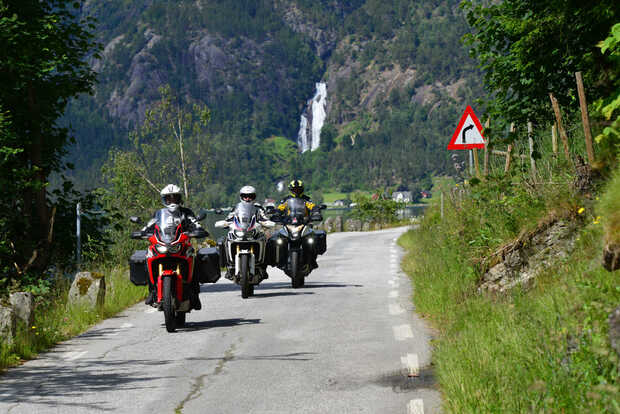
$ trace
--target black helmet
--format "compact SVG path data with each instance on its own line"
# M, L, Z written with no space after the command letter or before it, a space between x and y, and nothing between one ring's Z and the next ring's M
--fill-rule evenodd
M289 184L288 188L290 192L293 197L300 197L303 195L304 191L304 186L302 181L300 180L292 180Z

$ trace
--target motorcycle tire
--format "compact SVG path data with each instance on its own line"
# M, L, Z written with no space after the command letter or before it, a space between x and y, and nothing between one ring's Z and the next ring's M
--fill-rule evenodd
M302 275L299 263L299 252L292 250L290 260L290 268L291 272L290 273L292 285L293 288L299 288L304 286L304 276Z
M172 281L172 277L163 277L163 293L162 304L164 315L165 320L165 324L167 332L175 332L176 328L176 322L174 304L173 300Z
M186 321L186 317L187 313L185 312L179 312L176 314L175 321L175 327L178 328L183 328L185 325Z
M242 255L240 259L240 276L241 294L242 298L246 299L253 294L253 286L249 282L249 266L248 259L249 259L247 255Z

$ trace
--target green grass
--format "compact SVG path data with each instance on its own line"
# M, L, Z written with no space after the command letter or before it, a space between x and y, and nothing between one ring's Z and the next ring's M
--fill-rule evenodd
M16 365L25 360L34 358L38 353L46 350L58 343L85 331L96 323L119 312L136 303L145 297L146 291L144 287L137 287L130 283L127 268L122 269L116 268L102 271L106 276L106 297L105 304L102 309L89 309L77 306L68 306L67 301L69 286L68 281L61 281L57 283L53 291L46 295L37 297L35 311L35 322L33 326L18 325L17 334L12 345L0 344L0 370Z
M605 230L597 215L617 213L620 200L620 185L611 183L600 196L600 200L584 198L571 192L571 169L561 160L545 158L538 165L548 166L549 175L541 177L533 187L527 171L505 177L499 174L486 182L468 188L462 202L446 197L444 219L440 217L437 199L433 200L418 230L408 232L398 241L408 251L403 266L413 280L415 309L428 319L440 332L434 343L433 365L443 396L445 411L453 413L510 413L533 412L584 413L606 412L620 413L620 381L618 375L618 356L609 344L607 316L620 302L620 280L617 272L609 273L601 267L601 255ZM575 249L570 256L551 265L527 288L518 288L504 295L481 294L477 290L483 268L481 262L499 247L517 238L522 232L534 229L541 219L551 215L562 215L581 223Z

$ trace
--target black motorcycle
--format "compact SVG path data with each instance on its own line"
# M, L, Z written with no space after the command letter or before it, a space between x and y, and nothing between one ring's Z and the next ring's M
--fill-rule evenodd
M313 269L317 267L316 262L317 255L325 253L326 249L326 233L322 231L314 231L311 222L322 220L321 210L326 209L325 205L317 206L307 215L305 200L297 198L289 198L287 202L287 214L275 212L271 217L272 221L282 224L282 228L269 239L268 246L270 264L283 270L291 279L293 289L303 287L305 283L305 277L309 275Z

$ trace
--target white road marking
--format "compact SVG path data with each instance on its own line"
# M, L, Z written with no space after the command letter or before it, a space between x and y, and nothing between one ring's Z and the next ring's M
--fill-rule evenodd
M126 323L122 324L120 328L123 329L125 329L133 327L134 325L130 323Z
M394 290L390 291L388 296L391 298L395 298L398 297L398 292L397 290Z
M144 311L144 312L148 314L157 312L157 309L152 307L150 307Z
M417 354L408 354L402 358L401 356L401 361L405 366L408 372L408 377L415 377L419 376L419 360Z
M389 311L390 315L398 315L404 313L404 309L398 304L389 304Z
M421 399L413 399L408 403L407 408L407 413L410 414L423 414L424 412L423 400Z
M87 353L87 351L72 351L70 352L65 353L65 355L61 358L67 361L71 361L75 360L79 358Z
M393 326L393 330L394 336L397 341L402 341L408 338L412 338L413 334L410 326L408 325L400 325L398 326Z

